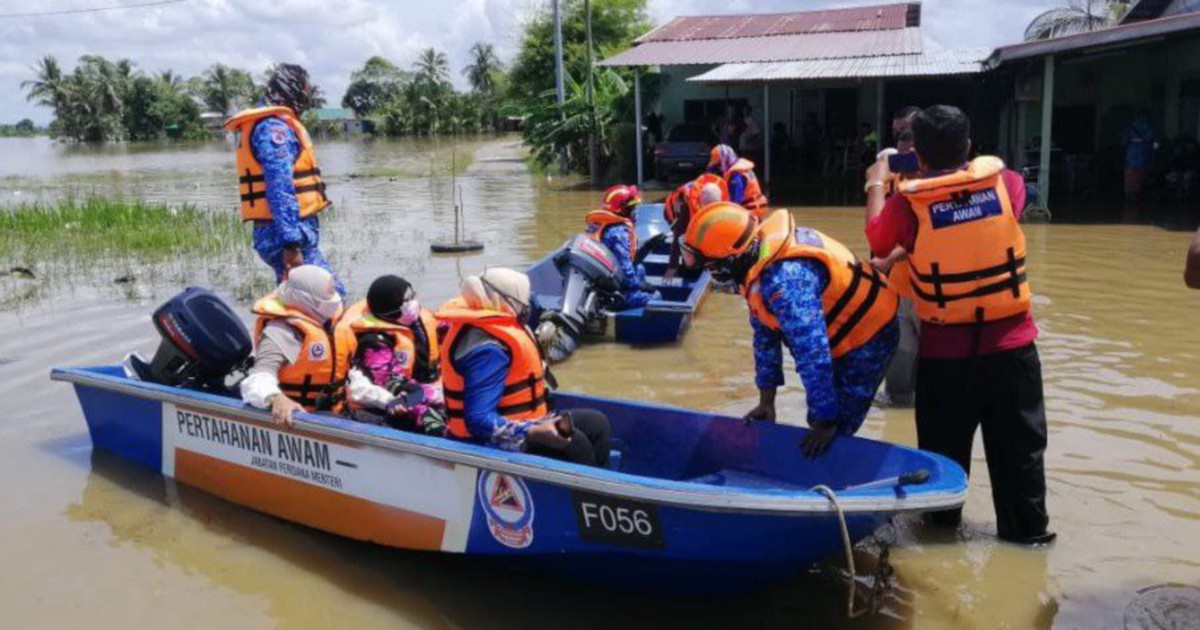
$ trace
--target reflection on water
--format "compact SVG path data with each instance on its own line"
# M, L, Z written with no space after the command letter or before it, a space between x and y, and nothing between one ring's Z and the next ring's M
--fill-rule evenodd
M474 560L393 551L332 537L237 508L91 450L70 388L45 380L50 365L111 362L128 350L154 347L146 313L178 286L223 268L223 261L177 261L131 293L86 282L51 287L39 302L0 316L0 500L13 507L0 522L0 563L21 569L0 572L0 602L12 627L216 626L221 627L524 627L683 625L843 626L845 595L833 558L829 566L764 593L728 599L657 598L602 592ZM1198 373L1200 293L1182 290L1178 267L1189 236L1146 226L1042 225L1028 227L1051 431L1047 460L1052 526L1061 536L1050 551L1027 551L994 542L989 485L980 449L963 531L943 534L902 519L893 558L901 587L883 612L854 626L976 628L1011 627L1121 628L1124 608L1139 590L1163 583L1196 584L1200 563L1200 387ZM380 272L399 272L414 280L422 299L433 305L453 294L459 278L489 265L526 266L577 230L594 195L565 182L532 178L502 145L473 143L462 151L484 146L472 171L461 179L471 235L488 247L479 257L434 257L425 243L450 232L449 179L409 177L447 144L329 142L319 146L338 208L325 222L331 256L357 294ZM738 413L752 405L755 397L746 310L737 296L713 294L683 344L668 349L586 345L557 374L569 389ZM230 152L218 145L129 150L66 149L45 145L25 162L0 149L0 204L27 194L52 195L77 184L234 212ZM859 209L796 209L797 219L863 249ZM914 443L912 411L874 409L863 432L870 437ZM779 405L791 422L804 418L802 392L792 377ZM227 292L248 276L267 276L266 267L226 270ZM348 177L372 169L391 174Z

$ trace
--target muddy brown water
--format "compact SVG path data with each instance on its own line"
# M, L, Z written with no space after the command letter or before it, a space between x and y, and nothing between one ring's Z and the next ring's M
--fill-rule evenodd
M934 533L907 519L898 522L898 546L892 553L900 584L882 613L851 623L843 620L845 589L837 574L839 559L766 592L724 599L662 598L596 590L471 559L402 552L340 539L227 504L92 450L71 388L47 381L51 366L114 362L129 350L151 351L155 341L147 313L184 283L213 280L224 290L245 282L270 285L266 267L178 258L136 271L133 285L113 285L103 266L79 265L68 281L34 280L51 284L0 316L0 531L0 625L11 628L221 627L244 628L770 626L774 627L1105 628L1143 627L1185 610L1168 595L1194 593L1200 578L1200 293L1183 290L1179 270L1189 234L1136 225L1036 225L1027 227L1050 422L1049 507L1059 543L1043 552L996 543L985 464L979 448L963 530L954 534ZM524 170L512 140L464 142L456 151L478 152L471 172L460 178L470 234L487 245L484 254L460 258L431 256L425 243L450 232L449 179L410 176L429 170L429 153L448 151L445 142L321 142L318 147L338 209L325 222L327 250L357 295L380 272L408 275L429 305L451 296L461 276L489 265L526 266L576 231L595 196L572 182L533 177ZM713 295L682 345L642 350L614 345L587 345L557 373L571 390L737 413L752 406L755 396L746 309L736 296ZM0 204L71 194L120 194L233 212L232 153L224 146L71 149L36 140L0 140ZM796 217L863 250L858 209L802 208ZM916 442L911 410L873 409L862 435L909 444ZM793 373L779 406L793 422L804 417L802 392ZM1155 595L1130 606L1140 590ZM394 175L368 176L384 166Z

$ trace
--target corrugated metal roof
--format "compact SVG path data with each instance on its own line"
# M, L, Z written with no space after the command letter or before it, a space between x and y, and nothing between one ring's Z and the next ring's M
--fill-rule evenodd
M991 53L986 48L950 51L929 51L922 54L777 62L725 64L705 73L688 79L689 82L710 83L756 83L778 81L921 77L977 74L982 71L984 61Z
M814 33L895 30L920 26L920 4L910 3L870 6L798 12L767 14L705 16L690 16L678 17L639 38L638 43L665 41L687 41L757 37Z
M1107 49L1135 43L1139 40L1176 34L1189 31L1200 30L1200 13L1188 13L1182 15L1132 23L1099 30L1054 38L1021 43L996 49L987 62L987 68L993 68L1007 62L1055 54L1086 52L1090 49Z
M919 28L907 28L900 30L820 33L717 40L650 42L638 45L601 62L601 66L709 65L714 64L880 56L918 54L922 52L922 40Z
M1158 18L1162 16L1165 9L1171 4L1172 0L1140 0L1129 10L1123 18L1121 23L1126 24Z

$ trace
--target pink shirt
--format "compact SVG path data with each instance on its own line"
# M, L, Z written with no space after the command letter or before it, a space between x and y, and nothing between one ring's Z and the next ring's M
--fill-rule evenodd
M919 351L920 357L940 359L958 359L1015 349L1034 343L1039 333L1030 310L1023 314L979 325L973 324L940 325L922 322ZM888 254L898 245L911 252L914 248L918 229L918 221L907 198L898 194L890 196L882 212L866 224L866 235L872 251L879 256ZM1006 169L1002 175L1002 181L1008 192L1015 216L1019 220L1026 202L1026 193L1024 181L1019 174Z

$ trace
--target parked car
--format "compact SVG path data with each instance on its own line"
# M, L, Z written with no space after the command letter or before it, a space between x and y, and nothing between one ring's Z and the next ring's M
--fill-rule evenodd
M658 143L654 150L654 170L656 179L665 183L677 180L689 179L699 175L706 167L710 151L715 142L711 129L706 124L678 124L671 128L667 135L665 142Z

